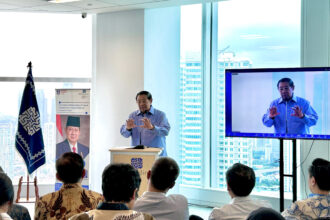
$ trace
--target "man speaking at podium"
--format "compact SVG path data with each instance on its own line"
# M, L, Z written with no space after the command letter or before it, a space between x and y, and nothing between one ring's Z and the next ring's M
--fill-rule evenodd
M155 109L152 105L152 95L147 91L140 91L136 96L136 101L138 105L139 110L132 112L129 116L129 118L124 125L122 125L120 132L123 136L127 138L131 136L131 146L144 145L148 147L162 148L162 152L160 156L167 156L166 147L166 138L165 138L168 134L170 129L170 125L166 117L165 113L159 110Z

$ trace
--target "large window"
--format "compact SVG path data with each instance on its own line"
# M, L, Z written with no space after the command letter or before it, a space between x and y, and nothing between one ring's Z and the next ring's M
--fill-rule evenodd
M257 176L256 186L253 193L263 195L279 197L279 141L271 139L225 138L225 83L224 72L226 68L300 67L300 1L249 0L234 0L200 5L181 6L181 30L180 107L180 143L181 151L182 185L188 186L226 190L225 172L233 164L239 162L254 168ZM292 167L289 158L292 153L290 143L286 143L285 150L285 172L289 173ZM291 192L291 180L285 179L285 191ZM210 148L209 160L204 155ZM202 177L210 181L201 181Z
M25 79L28 70L26 67L29 61L32 61L36 92L41 118L41 123L45 147L46 157L46 164L42 166L32 175L38 175L38 182L42 184L53 184L55 180L55 133L56 129L55 114L55 88L91 88L92 44L92 28L91 19L81 19L78 15L19 13L0 13L0 22L2 29L2 33L0 37L0 57L3 62L0 73L0 91L3 105L0 111L0 149L0 165L4 170L12 179L14 184L17 184L20 176L26 177L27 171L25 164L21 156L15 148L15 136L17 128L17 120L23 91L25 84Z
M203 150L202 146L203 140L203 77L201 62L202 58L202 46L201 42L202 32L202 5L199 4L182 7L181 14L181 32L180 65L180 139L182 183L189 185L200 185L202 180L202 158Z

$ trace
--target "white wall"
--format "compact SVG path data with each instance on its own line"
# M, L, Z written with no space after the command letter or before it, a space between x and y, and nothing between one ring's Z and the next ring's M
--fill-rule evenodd
M327 0L320 0L316 1L312 0L302 0L302 31L302 41L301 39L302 47L302 66L306 67L325 66L330 66L330 2Z
M302 0L302 58L301 62L304 67L326 66L330 66L330 2L327 0L320 0L316 1L310 0ZM298 183L300 190L298 197L302 198L306 198L306 195L310 193L308 186L308 168L314 159L320 157L329 160L330 158L330 142L318 140L319 141L301 141L300 154L300 162L303 162L300 174L298 171L299 179Z
M167 137L166 142L168 156L169 156L179 161L179 149L178 145L179 123L179 85L180 63L180 7L172 7L168 8L154 9L145 10L145 57L144 64L145 68L144 75L144 83L145 89L151 92L153 96L153 106L165 112L171 126L171 129Z
M94 17L93 56L93 74L92 95L91 134L91 156L93 162L90 165L91 176L90 177L91 189L101 192L101 177L103 169L110 161L109 148L117 146L129 146L130 140L125 138L120 135L120 127L125 121L130 113L137 108L135 101L135 96L137 92L143 89L144 85L144 10L134 10L112 13L99 14Z

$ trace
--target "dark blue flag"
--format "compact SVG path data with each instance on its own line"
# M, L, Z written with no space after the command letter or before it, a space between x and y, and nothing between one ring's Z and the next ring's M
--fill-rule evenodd
M32 66L30 61L29 66L29 69L25 84L18 120L18 125L15 142L16 148L22 156L26 164L29 174L33 173L36 169L45 163L45 156L44 145L41 127L40 122L40 116L37 103L34 83L32 73Z

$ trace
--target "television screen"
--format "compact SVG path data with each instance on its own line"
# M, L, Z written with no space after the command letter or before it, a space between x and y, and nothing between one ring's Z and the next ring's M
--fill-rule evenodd
M251 137L274 138L301 139L330 139L330 67L315 67L311 68L280 68L258 69L226 69L226 136L233 137Z

